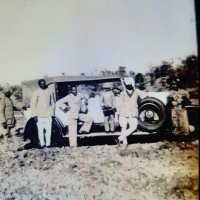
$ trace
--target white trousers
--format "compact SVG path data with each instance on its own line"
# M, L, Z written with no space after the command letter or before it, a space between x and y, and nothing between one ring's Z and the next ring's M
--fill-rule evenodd
M92 124L93 122L93 118L86 114L81 114L83 113L79 114L78 119L69 119L68 122L69 138L69 142L71 147L74 146L78 146L77 141L77 121L79 120L83 122L84 122L84 123L80 130L78 131L82 131L89 132Z
M119 123L122 129L121 134L118 138L120 141L123 141L123 144L127 144L127 137L133 133L137 128L138 124L138 119L136 118L134 118L130 116L128 117L119 117ZM127 124L129 124L129 128L127 130Z
M45 145L44 136L44 128L46 132L45 136L46 142L46 146L50 146L51 140L51 133L52 121L52 117L50 116L46 118L39 118L38 116L38 120L37 124L38 128L38 132L40 143L41 146Z

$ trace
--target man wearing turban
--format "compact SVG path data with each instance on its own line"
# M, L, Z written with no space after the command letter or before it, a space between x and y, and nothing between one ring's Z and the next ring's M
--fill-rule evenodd
M8 134L11 134L13 141L14 145L14 149L18 149L17 148L19 145L19 143L17 139L15 125L14 110L14 106L12 101L10 98L11 94L12 95L10 87L4 87L1 94L0 101L0 125L3 135L4 139L4 143L6 146L7 151L9 146L8 141Z
M123 141L124 146L125 145L128 145L127 141L127 137L131 134L136 130L137 130L138 122L138 113L139 115L138 108L138 99L139 97L143 99L143 98L147 97L147 93L138 89L135 88L135 82L133 78L131 77L127 77L125 78L124 79L125 91L121 92L119 99L118 114L119 112L119 123L122 129L121 134L117 139L114 140L120 145ZM127 130L127 126L129 123L129 127Z

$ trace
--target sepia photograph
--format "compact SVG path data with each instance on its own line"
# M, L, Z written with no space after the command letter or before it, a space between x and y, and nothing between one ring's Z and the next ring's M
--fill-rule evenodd
M45 0L41 1L21 0L16 1L6 0L0 0L0 168L0 200L148 200L199 200L199 89L198 22L197 18L198 4L196 0L108 0Z

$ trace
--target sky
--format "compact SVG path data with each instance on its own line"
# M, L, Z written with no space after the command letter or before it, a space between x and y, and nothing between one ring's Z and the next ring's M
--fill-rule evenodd
M20 0L16 1L8 0L0 0L0 84L10 83L10 85L19 84L25 80L38 79L47 76L60 76L63 72L67 75L79 75L83 73L90 75L105 69L113 71L117 71L119 66L125 66L127 71L133 70L136 73L144 73L148 71L150 66L160 65L164 61L168 61L175 60L174 65L178 65L181 59L185 59L187 55L197 54L197 47L194 0L183 0L179 1L169 0L64 0Z

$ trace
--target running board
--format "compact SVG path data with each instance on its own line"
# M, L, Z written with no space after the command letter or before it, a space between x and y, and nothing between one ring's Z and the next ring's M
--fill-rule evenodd
M112 134L110 133L108 134L104 132L100 132L96 133L82 134L77 134L77 137L83 138L86 137L91 137L106 136L120 136L121 134L121 132L116 132ZM139 131L137 132L132 133L132 135L149 135L153 133ZM68 138L69 136L69 134L65 135L63 135L64 138Z

